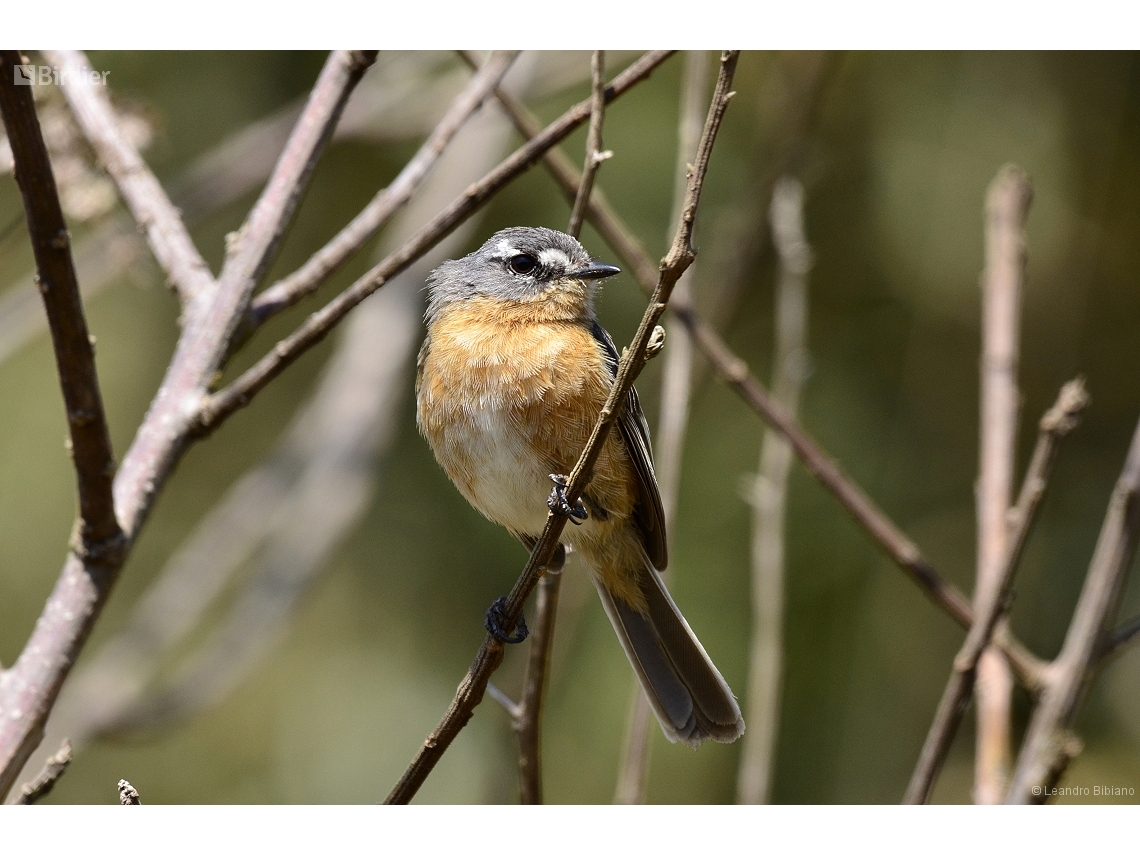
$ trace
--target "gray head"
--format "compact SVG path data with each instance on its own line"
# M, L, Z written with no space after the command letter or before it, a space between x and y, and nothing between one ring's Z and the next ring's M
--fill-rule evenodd
M533 300L548 290L573 282L591 284L595 280L619 273L619 268L593 261L577 239L559 231L538 227L514 227L498 231L477 250L462 258L445 262L428 276L430 292L426 317L429 324L434 321L445 306L477 296L519 301Z

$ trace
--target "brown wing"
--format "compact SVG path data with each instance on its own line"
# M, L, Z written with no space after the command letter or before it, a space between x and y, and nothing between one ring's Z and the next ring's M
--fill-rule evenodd
M618 422L618 429L637 473L638 494L635 509L635 517L648 558L655 568L662 571L666 568L668 559L664 513L652 462L652 449L646 420L635 389L631 388ZM611 376L616 376L619 355L613 340L596 319L591 325L591 332L601 349Z

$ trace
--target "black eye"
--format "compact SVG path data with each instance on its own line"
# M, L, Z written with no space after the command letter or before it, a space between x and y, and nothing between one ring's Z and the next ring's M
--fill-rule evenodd
M513 272L520 275L526 275L532 272L538 265L537 260L532 256L525 254L520 254L513 257L509 260L510 267Z

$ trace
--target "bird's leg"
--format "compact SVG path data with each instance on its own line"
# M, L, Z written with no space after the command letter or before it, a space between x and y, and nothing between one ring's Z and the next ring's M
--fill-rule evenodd
M484 625L488 632L499 641L508 644L515 644L520 643L528 637L529 631L523 618L520 614L514 636L507 634L502 627L502 622L505 617L503 610L507 602L506 597L498 597L487 610Z
M555 485L547 502L549 509L553 512L566 517L576 525L581 525L581 521L586 520L589 515L580 498L572 507L566 497L566 489L568 485L568 480L566 476L557 474L549 474L550 478Z

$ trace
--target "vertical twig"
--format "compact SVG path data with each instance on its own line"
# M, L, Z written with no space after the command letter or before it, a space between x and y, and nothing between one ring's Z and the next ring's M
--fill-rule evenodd
M751 498L754 507L752 554L752 633L748 692L749 726L745 736L737 783L737 803L760 804L769 802L776 754L783 669L783 652L786 494L793 453L787 441L769 428L764 435L760 463ZM776 322L773 397L793 419L797 413L800 391L807 376L807 276L813 259L806 239L803 218L803 188L796 179L784 177L774 187L770 216L773 242L780 263L776 300Z
M566 550L560 547L549 565L545 567L537 587L535 619L529 637L531 642L522 694L519 703L511 708L512 725L517 735L519 746L518 764L520 799L521 804L543 804L541 749L541 715L551 658L551 653Z
M1138 422L1124 465L1113 492L1081 594L1060 653L1047 669L1047 684L1031 719L1019 756L1007 797L1009 803L1045 802L1070 761L1080 750L1080 742L1070 731L1097 662L1107 629L1115 617L1121 591L1140 539L1140 426Z
M988 189L986 202L985 267L982 276L982 334L980 432L980 472L977 487L978 554L974 606L976 614L999 588L1007 545L1007 517L1012 500L1019 400L1017 380L1021 294L1025 265L1025 221L1033 193L1027 175L1017 166L1003 166ZM1012 677L1007 663L998 651L986 649L979 660L975 690L977 702L977 736L974 797L978 804L995 804L1003 799L1008 778L1011 753L1011 709Z
M659 281L632 342L619 363L613 386L581 455L569 476L566 491L567 502L573 503L579 498L589 480L605 440L620 415L630 389L647 360L647 349L677 281L695 258L692 238L698 206L713 147L726 109L734 93L730 90L739 52L727 51L722 54L720 73L688 185L681 218L670 251L662 262ZM503 659L503 644L488 634L461 684L445 716L428 738L388 797L386 803L408 803L481 702L488 680ZM550 514L527 564L506 599L500 624L504 632L513 632L524 605L538 581L542 568L550 564L566 521L565 516Z
M683 450L691 400L693 347L688 331L671 315L666 322L666 347L661 390L661 407L654 463L665 517L667 541L671 541L679 495ZM688 167L697 146L702 124L709 69L708 54L704 51L689 51L687 55L681 98L671 224L679 219L685 191ZM618 804L640 804L645 802L654 725L648 700L638 681L634 679L623 753L614 800ZM690 303L695 264L678 281L673 299Z
M1038 440L1015 506L1010 512L1007 550L996 586L989 591L960 651L954 659L952 672L940 702L904 799L906 804L923 804L928 799L956 732L974 687L978 662L1004 612L1021 553L1035 517L1036 510L1044 494L1060 440L1077 425L1080 413L1089 402L1081 377L1064 385L1055 403L1040 421Z

